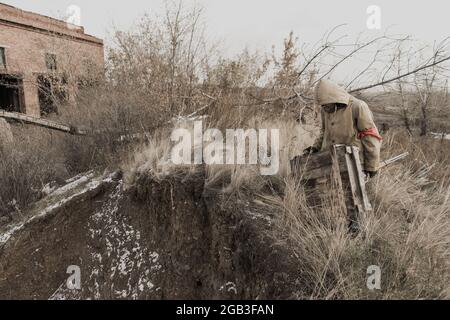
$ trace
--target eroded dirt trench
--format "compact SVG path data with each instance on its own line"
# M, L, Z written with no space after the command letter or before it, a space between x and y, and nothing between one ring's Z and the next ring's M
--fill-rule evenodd
M223 199L225 195L215 190L206 190L204 172L186 177L169 177L161 182L143 175L133 186L125 186L119 173L100 175L91 174L76 178L67 185L55 190L37 204L23 219L0 230L0 299L240 299L295 298L299 283L295 263L285 249L276 245L266 232L271 226L270 214L258 212L250 212L245 204L234 199ZM72 276L67 269L74 266L79 268L81 289L74 288L66 283Z

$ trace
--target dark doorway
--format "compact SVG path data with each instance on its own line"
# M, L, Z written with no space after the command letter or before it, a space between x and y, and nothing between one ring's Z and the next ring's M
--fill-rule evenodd
M21 78L17 76L6 74L0 74L0 109L10 112L21 112L24 110L23 105L24 98L23 97L23 82Z

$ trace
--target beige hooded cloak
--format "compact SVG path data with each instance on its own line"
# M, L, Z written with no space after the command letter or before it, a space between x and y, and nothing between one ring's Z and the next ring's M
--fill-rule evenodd
M348 105L347 107L338 109L334 112L330 113L325 112L322 107L321 113L322 117L322 130L319 138L315 145L315 147L322 151L335 144L353 145L359 147L362 151L364 162L364 170L373 172L378 171L380 163L381 136L379 134L373 119L373 115L368 106L365 102L352 96L339 86L327 80L321 80L318 84L315 91L317 103L322 106L336 103Z

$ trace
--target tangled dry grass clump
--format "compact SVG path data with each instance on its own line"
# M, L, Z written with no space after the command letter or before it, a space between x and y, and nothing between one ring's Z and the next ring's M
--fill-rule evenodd
M15 138L14 144L6 144L0 147L0 175L1 179L0 194L0 218L5 214L9 216L19 214L25 207L27 203L32 203L39 197L39 193L43 186L47 183L54 180L67 178L68 173L63 163L63 156L57 152L60 146L56 143L58 139L53 139L52 135L38 129L29 131L31 135L26 135Z

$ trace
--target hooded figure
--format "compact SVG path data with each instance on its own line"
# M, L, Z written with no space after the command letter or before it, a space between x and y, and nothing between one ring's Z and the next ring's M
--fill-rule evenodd
M322 124L322 129L320 137L317 141L313 148L317 150L323 151L327 149L332 145L338 144L351 145L359 147L363 156L365 173L372 177L377 173L380 163L380 151L382 139L374 122L372 113L366 103L352 96L339 86L327 80L321 80L317 85L315 93L316 102L321 106Z

